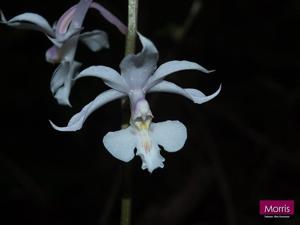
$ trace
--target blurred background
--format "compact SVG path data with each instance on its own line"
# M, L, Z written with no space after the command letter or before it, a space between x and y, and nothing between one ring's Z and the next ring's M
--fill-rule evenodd
M137 156L129 165L132 171L133 225L214 225L299 224L300 186L299 182L300 168L299 134L300 66L300 0L227 1L212 0L160 1L140 1L138 30L154 42L160 53L160 64L170 60L183 59L197 62L209 69L216 69L215 73L208 75L193 71L185 71L169 77L172 81L185 87L195 87L207 94L214 92L222 82L223 88L219 96L211 101L202 105L194 104L184 97L170 94L153 94L148 96L156 121L179 120L188 127L188 139L184 148L175 154L161 152L166 159L165 168L156 170L151 174L141 169L141 160ZM0 224L65 225L119 225L121 186L121 169L128 166L114 158L104 149L102 138L109 131L119 130L121 120L121 110L119 100L108 104L91 115L80 132L62 133L51 129L49 119L60 125L65 125L71 116L107 88L100 80L89 78L78 80L71 93L72 108L59 106L52 97L49 88L50 77L57 66L46 63L44 53L51 45L50 41L40 32L17 30L0 24L1 106L0 199L1 215ZM97 28L108 32L111 45L111 49L93 53L80 44L76 59L84 63L84 67L100 64L117 68L124 54L124 36L94 11L90 11L85 21L86 30ZM1 1L0 6L8 19L23 12L34 12L44 16L52 24L63 12L78 1L12 1ZM260 199L294 199L296 203L296 217L289 219L267 220L259 216L258 205ZM123 21L127 21L127 1L115 0L98 1Z

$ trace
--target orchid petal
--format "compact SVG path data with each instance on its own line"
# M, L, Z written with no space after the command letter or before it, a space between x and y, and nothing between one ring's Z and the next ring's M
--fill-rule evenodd
M94 31L82 33L80 36L80 40L92 51L95 52L100 50L104 48L109 48L109 45L107 33L103 31L99 30L92 30Z
M7 23L7 20L2 10L0 8L0 19L1 23Z
M70 66L69 62L65 62L63 63L62 63L57 67L52 76L50 83L50 88L52 93L55 94L56 91L62 86L63 86L66 74L68 73Z
M76 78L77 79L84 77L89 77L87 76L95 77L99 78L103 80L105 84L114 89L123 92L127 92L127 87L123 79L118 72L113 69L109 67L103 66L91 66L81 72L80 73Z
M93 101L88 104L78 113L73 116L66 127L61 127L57 126L53 123L50 121L51 124L54 129L61 131L76 131L81 129L85 121L91 113L92 113L99 108L107 103L119 98L123 97L126 95L125 94L115 90L111 89L102 93L96 97Z
M194 101L194 99L189 94L189 93L185 91L186 90L173 83L168 81L164 81L164 80L154 86L148 90L149 93L154 92L160 92L173 93L182 95L191 100Z
M132 127L128 127L128 128L113 132L110 132L105 135L103 139L103 143L107 150L116 158L125 162L127 162L134 158L134 151L136 144L136 138L134 135Z
M200 65L196 63L188 61L182 60L184 61L173 60L175 61L170 61L160 65L153 75L154 76L151 76L145 87L145 90L147 90L155 85L165 78L167 76L173 73L184 70L197 70L201 71L205 73L209 73L214 71L215 70L210 70L212 71L206 69Z
M54 36L54 34L53 30L49 24L46 19L39 15L34 13L25 13L18 15L7 21L2 11L0 9L1 19L1 23L4 23L10 26L23 29L30 29L40 31L46 33L47 35Z
M72 20L72 18L76 10L76 8L77 4L67 10L59 19L55 27L55 29L56 35L61 34L62 34L66 33Z
M200 91L196 89L194 89L188 88L184 89L171 82L166 81L162 81L147 91L150 92L163 92L179 94L184 96L191 100L195 103L197 104L201 104L208 101L212 99L218 95L221 89L221 84L217 91L212 94L207 96Z
M56 93L54 94L54 98L57 100L58 104L67 106L72 107L72 106L69 100L70 91L71 89L66 85L63 86L57 89Z
M140 34L138 34L143 47L142 51L136 55L128 54L121 62L120 66L121 74L129 85L130 89L134 89L141 88L145 85L149 78L153 73L155 71L158 59L158 52L156 48L152 42L148 39L144 37Z
M80 0L80 2L76 5L76 9L73 15L72 20L71 26L78 28L82 27L82 24L88 10L93 0Z
M184 90L189 93L190 96L192 96L193 101L198 104L201 104L206 102L209 101L214 98L220 93L222 86L220 85L217 91L216 91L212 94L207 96L203 94L203 93L196 89L194 89L188 88Z
M166 151L171 152L175 152L181 149L184 145L187 138L187 132L186 128L181 122L177 121L167 121L163 122L157 123L152 123L151 127L152 131L151 133L152 139L156 141L159 145L163 146Z
M58 102L58 104L71 106L70 102L69 101L69 97L72 85L73 85L73 79L78 70L81 65L81 64L75 61L71 62L73 63L67 62L61 63L58 67L53 74L50 84L51 91Z
M117 27L121 33L126 34L127 32L127 27L116 17L109 11L106 9L101 5L99 3L93 2L90 7L97 10L106 20Z

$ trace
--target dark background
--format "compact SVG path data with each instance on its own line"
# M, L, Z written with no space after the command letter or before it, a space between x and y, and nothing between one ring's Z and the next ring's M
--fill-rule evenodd
M214 225L299 224L300 220L299 208L300 196L299 192L300 158L299 144L300 52L300 0L263 0L259 1L241 0L203 0L199 11L193 16L189 13L194 1L156 1L140 1L139 30L154 42L160 52L160 63L175 59L183 59L197 62L209 69L217 69L215 73L207 75L192 71L180 72L169 79L183 86L197 88L208 94L216 90L219 84L223 83L223 89L218 97L202 105L197 105L180 96L168 94L151 94L149 98L155 121L180 120L188 127L188 139L184 148L175 155L161 151L166 160L164 169L158 169L151 174L140 169L141 161L138 156L130 163L133 173L132 195L133 199L133 225ZM74 87L71 95L72 108L59 106L52 97L49 88L49 82L55 67L45 62L44 53L51 44L43 34L37 32L17 30L0 24L1 106L0 196L1 217L0 224L65 225L115 225L119 223L119 209L121 193L120 169L125 165L111 156L103 147L102 138L107 132L119 129L121 118L120 102L116 101L103 107L89 117L82 130L74 133L61 133L50 128L48 118L60 125L66 124L70 117L100 93L108 88L98 79L81 79ZM90 12L85 22L85 28L101 28L109 33L112 49L93 54L80 44L77 58L86 66L98 64L110 66L116 69L124 53L124 36L95 12ZM27 11L39 13L53 23L74 1L21 1L1 1L0 6L8 19ZM296 215L293 219L267 220L258 215L258 203L260 199L294 199L296 203ZM127 2L104 0L100 2L121 19L126 22Z

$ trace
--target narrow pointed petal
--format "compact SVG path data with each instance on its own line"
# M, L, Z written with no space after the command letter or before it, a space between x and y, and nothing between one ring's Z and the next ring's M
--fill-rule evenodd
M91 8L95 9L109 22L117 27L121 33L126 34L127 32L127 27L115 16L101 5L98 3L94 2L91 4Z
M121 74L124 78L128 84L131 89L135 89L142 88L147 82L149 78L153 73L157 67L158 55L158 51L154 45L151 41L140 34L138 34L143 47L142 51L135 55L131 54L127 55L120 63Z
M50 122L54 129L61 131L76 131L81 129L85 121L91 113L92 113L99 108L107 103L117 99L125 96L125 94L115 90L111 89L102 93L96 97L93 101L88 104L78 113L73 116L66 127L61 127L57 126L53 123L50 120Z
M220 85L217 91L216 90L213 94L206 96L201 92L199 90L195 89L188 88L184 90L189 93L190 96L192 96L193 101L198 104L201 104L206 102L209 101L214 98L220 93L222 86Z
M69 101L69 97L73 83L73 79L74 77L77 73L81 65L81 64L75 61L71 62L73 63L67 62L61 63L56 70L53 75L50 83L50 87L53 94L55 98L58 102L59 104L64 105L71 106L71 105Z
M7 23L7 20L2 10L0 8L0 22L3 23Z
M118 72L113 69L109 67L103 66L91 66L79 73L77 77L75 78L78 79L84 77L89 77L87 76L95 77L99 78L103 80L105 84L114 89L123 92L128 92L128 89L126 83L125 83L123 78Z
M168 81L164 81L164 80L154 86L148 90L149 93L154 92L162 92L178 94L182 95L187 98L193 101L195 101L194 100L190 94L184 89L173 83Z
M103 139L103 143L107 150L116 158L122 161L127 162L134 158L134 150L136 146L136 138L133 133L133 129L129 126L128 128L113 132L110 132L105 135Z
M71 27L77 28L81 28L85 17L88 10L93 0L80 0L80 2L76 5L76 9L72 17L72 20Z
M151 133L152 139L156 141L158 145L159 145L163 146L166 151L171 152L175 152L181 149L184 145L187 138L187 132L186 128L181 122L177 121L166 121L164 122L156 123L152 123L151 128L152 132Z
M65 78L69 70L70 66L69 62L65 62L63 63L62 63L57 67L52 76L50 83L50 88L52 93L55 94L58 89L62 86L63 86Z
M217 91L212 94L207 96L200 91L196 89L194 89L188 88L184 89L175 84L171 82L166 81L162 81L147 91L150 92L161 92L172 93L182 95L191 100L195 103L197 104L201 104L208 101L212 99L218 95L221 89L221 84Z
M54 97L59 105L62 105L72 107L71 103L70 103L69 99L71 88L68 87L68 85L65 85L63 86L58 89L57 90L54 95Z
M163 168L164 166L163 162L166 160L160 155L160 149L158 145L154 142L152 142L151 150L150 148L147 152L144 147L141 143L138 143L137 146L137 151L136 155L140 156L142 161L142 167L140 167L144 170L147 169L151 174L155 169L159 168Z
M69 98L74 81L73 80L74 76L77 74L79 69L81 65L82 64L75 61L74 61L70 63L69 71L68 69L67 74L63 75L64 77L64 82L63 86L59 87L54 95L55 98L60 105L65 105L71 107L71 105L69 101Z
M56 25L55 29L56 35L58 35L66 33L72 20L72 18L76 10L76 8L77 4L70 8L61 16Z
M24 13L14 17L11 19L7 21L2 11L0 9L1 19L1 23L4 23L10 26L23 29L30 29L40 31L46 33L47 35L54 36L54 34L53 30L49 24L46 19L39 15L34 13Z
M83 28L82 29L82 24L86 15L87 12L91 4L92 0L80 0L80 2L76 5L67 10L63 16L60 19L56 27L57 30L55 39L50 39L53 43L59 47L61 47L62 43L75 36L81 32Z
M82 33L80 36L80 41L82 41L91 51L95 52L100 50L104 48L109 48L109 45L107 33L103 31L99 30L92 30L94 31Z
M170 61L159 66L158 68L153 75L154 76L151 76L145 87L145 90L147 90L155 85L165 78L167 76L173 73L184 70L198 70L205 73L209 73L215 71L213 70L209 71L200 65L196 63L188 61L182 60L184 61L180 61L174 60L176 61Z

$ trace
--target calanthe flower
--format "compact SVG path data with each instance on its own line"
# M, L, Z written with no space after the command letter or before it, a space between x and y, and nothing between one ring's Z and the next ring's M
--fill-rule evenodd
M169 75L175 72L183 70L198 70L205 73L211 72L196 63L187 61L171 61L163 64L157 68L158 55L158 51L151 41L139 34L139 38L143 47L142 51L136 55L132 54L125 56L120 65L120 74L113 69L105 66L92 66L82 71L76 78L77 79L88 76L97 77L103 80L105 84L111 88L97 96L93 101L88 104L78 113L73 116L66 127L59 127L50 122L54 128L61 131L75 131L80 129L88 116L100 107L109 102L123 97L128 96L130 101L131 111L130 127L114 132L109 132L103 139L104 145L111 154L122 161L129 162L134 156L134 148L138 149L136 155L140 155L143 161L142 168L147 169L151 172L156 168L163 167L164 158L159 153L160 149L158 145L163 146L166 151L174 152L182 148L186 139L186 129L184 125L178 121L168 121L160 123L152 123L152 114L148 103L145 98L146 93L153 92L168 92L183 95L198 104L206 102L217 96L220 91L221 87L214 93L208 96L196 89L188 88L182 88L171 82L163 80Z
M46 52L46 60L50 63L60 63L60 64L53 74L50 84L51 91L59 104L70 106L69 97L71 88L73 83L73 79L78 72L81 65L82 64L74 60L78 42L79 40L85 44L90 49L95 52L100 50L103 48L108 48L109 46L107 35L104 31L99 30L95 30L88 32L80 33L83 29L82 24L88 10L90 8L96 9L106 19L117 27L124 34L128 31L125 25L101 5L91 0L81 0L79 3L68 9L52 27L49 24L46 19L39 15L34 13L24 13L7 20L0 9L1 18L1 22L13 27L41 31L48 37L53 44Z

